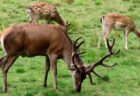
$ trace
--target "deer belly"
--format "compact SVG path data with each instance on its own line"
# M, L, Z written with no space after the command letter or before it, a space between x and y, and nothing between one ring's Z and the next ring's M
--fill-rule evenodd
M115 26L114 24L114 29L117 30L125 30L123 29L127 26L126 25L120 22L116 22Z
M33 50L35 51L30 51L29 53L29 51L21 53L21 56L24 57L28 57L41 56L45 56L45 52L37 51Z
M41 56L39 55L45 56L47 52L46 53L47 49L47 46L29 46L25 48L24 48L22 52L21 50L22 54L21 52L22 55L21 56L33 57L34 56Z

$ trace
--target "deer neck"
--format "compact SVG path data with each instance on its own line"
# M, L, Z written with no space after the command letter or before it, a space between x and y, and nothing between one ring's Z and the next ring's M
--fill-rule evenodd
M137 32L137 35L140 40L140 32Z
M57 11L56 15L57 14L55 19L56 19L57 22L61 25L65 25L65 23L62 18Z
M140 33L136 27L134 30L134 32L139 39L140 39Z
M65 51L63 55L63 59L64 61L67 65L70 70L71 67L71 56L72 52L68 51Z
M70 59L72 58L73 46L71 41L69 37L66 35L68 39L68 40L65 41L63 53L63 59L64 61L67 65L70 70L72 60Z
M72 51L70 47L70 49L66 48L68 49L66 50L63 57L64 61L67 65L69 69L73 69L74 65L72 61L72 57L73 49ZM84 68L85 68L81 59L80 56L76 56L75 59L75 63L80 70L82 71L83 70L84 72Z

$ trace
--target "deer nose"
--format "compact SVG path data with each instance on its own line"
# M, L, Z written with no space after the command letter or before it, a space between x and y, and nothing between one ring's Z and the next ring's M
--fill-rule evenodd
M78 84L78 87L76 88L76 92L80 92L81 90L81 84Z

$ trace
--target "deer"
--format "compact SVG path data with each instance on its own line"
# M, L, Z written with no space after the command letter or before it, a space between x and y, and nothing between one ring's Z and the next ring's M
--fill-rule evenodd
M44 2L34 2L30 4L27 8L27 12L28 16L30 19L30 21L28 22L33 23L38 23L38 20L42 18L45 19L46 23L50 23L51 20L53 20L57 22L58 24L62 25L66 24L65 23L59 13L57 9L54 5Z
M107 46L106 42L106 38L107 39L109 34L111 33L112 29L119 29L123 31L124 32L125 42L124 47L127 51L128 49L128 36L130 32L132 32L136 35L139 40L140 43L140 33L137 28L136 25L131 17L122 15L123 14L114 13L110 13L106 15L101 17L102 27L102 31L99 37L98 44L98 49L100 46L100 42L102 38L103 38L105 46Z
M53 75L54 83L54 90L56 91L58 90L57 81L57 60L60 59L64 60L72 77L74 89L75 92L80 92L81 90L82 83L86 78L86 76L89 76L91 84L93 83L91 75L91 73L95 73L94 68L100 65L107 67L112 67L116 65L117 64L108 65L103 63L104 60L113 55L118 54L120 50L116 51L118 52L113 52L113 47L115 42L115 38L112 45L109 44L109 40L107 38L107 44L109 52L96 62L87 66L85 65L80 57L80 55L84 53L85 52L79 52L79 50L80 46L86 41L83 41L79 43L78 42L81 38L82 37L77 38L74 43L68 35L64 27L64 26L59 25L49 24L33 24L28 23L24 24L19 24L11 26L7 28L2 32L1 33L0 40L1 44L4 54L0 59L0 67L2 70L3 85L2 89L4 93L6 93L8 89L7 84L7 77L8 71L10 68L14 63L19 56L26 57L43 56L46 58L45 61L45 73L43 85L45 87L47 87L48 83L47 82L48 74L51 67ZM69 27L67 26L65 26L65 27Z

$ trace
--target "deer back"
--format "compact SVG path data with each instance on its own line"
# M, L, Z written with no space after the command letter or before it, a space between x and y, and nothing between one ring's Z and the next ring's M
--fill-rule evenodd
M4 48L8 54L19 54L28 56L43 55L54 53L61 55L62 54L64 49L67 49L64 47L68 45L66 44L70 44L70 42L67 38L66 36L66 32L64 32L64 29L60 26L56 26L48 24L49 25L32 24L22 24L20 25L16 25L9 28L8 29L10 30L5 30L7 31L3 32L4 35L3 36ZM4 32L5 33L7 34L5 36Z
M103 19L103 20L107 26L109 26L113 27L117 29L119 28L123 28L123 29L127 27L129 30L133 30L134 27L135 29L135 25L133 19L131 17L122 15L121 14L111 13L106 15L105 15Z

